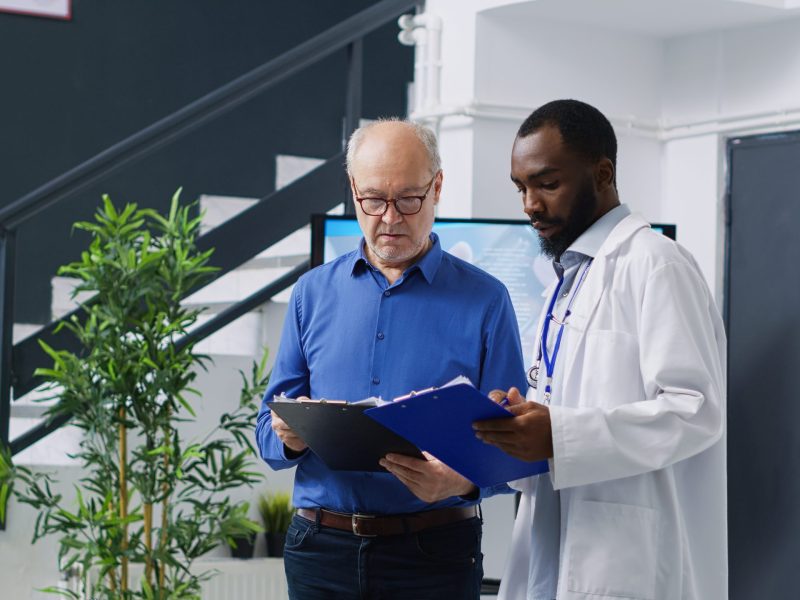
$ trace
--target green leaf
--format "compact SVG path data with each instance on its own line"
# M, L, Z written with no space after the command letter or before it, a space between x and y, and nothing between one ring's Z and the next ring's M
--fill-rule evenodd
M105 194L102 197L105 212L107 213L112 220L118 218L118 216L114 206L111 200L109 195Z
M53 359L57 366L64 366L64 360L61 354L52 348L45 342L39 338L38 343L45 353Z
M8 502L13 489L15 474L10 448L4 446L0 446L0 524L5 525Z
M152 456L161 455L165 454L172 455L172 448L166 445L162 445L147 452L147 456Z
M154 600L154 595L153 590L151 586L147 581L145 577L142 577L141 581L142 589L144 596L147 600Z
M193 417L197 416L193 408L183 396L183 395L179 393L175 395L179 402Z
M68 598L74 600L80 600L80 596L77 594L69 590L50 586L51 587L37 589L39 592L58 595L64 598Z
M169 215L168 219L170 223L174 223L178 211L180 195L182 191L182 187L179 187L174 194L172 198L171 203Z

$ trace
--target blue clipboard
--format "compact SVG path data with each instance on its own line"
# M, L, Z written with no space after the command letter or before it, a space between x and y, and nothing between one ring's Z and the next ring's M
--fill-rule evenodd
M471 424L476 421L500 418L512 418L511 414L471 385L462 383L419 393L397 401L367 410L365 414L411 442L419 448L427 451L478 486L486 487L549 471L548 461L526 462L510 456L496 447L484 443L476 437Z

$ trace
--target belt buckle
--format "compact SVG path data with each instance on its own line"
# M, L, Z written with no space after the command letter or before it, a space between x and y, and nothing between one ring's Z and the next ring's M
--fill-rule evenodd
M351 525L353 534L360 537L371 538L377 537L377 534L367 534L361 533L358 529L358 519L374 519L375 515L371 515L356 513L351 514Z

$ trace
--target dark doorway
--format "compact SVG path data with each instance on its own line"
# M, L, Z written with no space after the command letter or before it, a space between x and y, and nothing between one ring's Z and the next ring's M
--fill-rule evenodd
M728 432L730 595L732 600L792 597L800 567L800 370L800 132L780 134L733 139L728 142L729 178L725 316L729 339Z

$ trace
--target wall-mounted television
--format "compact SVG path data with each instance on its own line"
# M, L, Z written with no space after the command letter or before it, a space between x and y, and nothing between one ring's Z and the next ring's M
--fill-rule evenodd
M550 260L541 255L538 235L528 220L460 219L436 219L433 229L439 237L443 249L485 270L503 282L508 289L518 320L525 360L530 360L534 351L534 341L539 314L543 303L542 293L555 276ZM354 216L313 215L312 220L312 232L311 265L317 266L354 250L363 235ZM653 224L654 228L675 240L675 225Z

